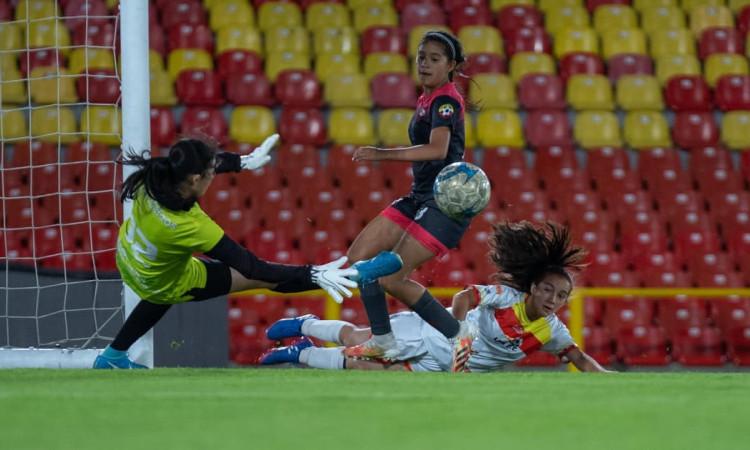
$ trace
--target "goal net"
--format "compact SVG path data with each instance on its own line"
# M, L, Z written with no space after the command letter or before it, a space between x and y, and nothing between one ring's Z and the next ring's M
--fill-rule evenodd
M114 254L118 227L124 215L117 194L123 170L116 162L122 143L123 101L125 90L123 66L130 70L133 65L120 56L119 34L126 34L116 2L100 0L22 0L11 3L0 25L0 148L2 159L0 201L0 268L0 367L89 367L97 351L111 341L124 320L123 287L115 266ZM127 0L122 9L134 7L145 20L141 27L148 36L147 2ZM148 148L148 132L145 141L131 144L129 148ZM145 109L148 116L148 87L145 88Z

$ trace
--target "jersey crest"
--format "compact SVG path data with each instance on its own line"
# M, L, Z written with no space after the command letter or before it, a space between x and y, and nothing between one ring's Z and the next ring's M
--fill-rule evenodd
M438 108L438 113L441 118L446 119L450 118L454 113L454 109L452 104L447 103L442 105Z

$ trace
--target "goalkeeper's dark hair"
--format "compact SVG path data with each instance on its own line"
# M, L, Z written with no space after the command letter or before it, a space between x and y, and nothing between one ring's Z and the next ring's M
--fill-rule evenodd
M121 193L121 201L128 199L134 199L137 191L142 187L149 196L167 208L174 210L185 210L190 208L197 199L185 199L179 195L179 185L191 175L198 174L203 175L214 166L217 152L215 145L206 140L195 138L186 138L178 141L171 147L167 157L149 157L150 152L146 150L139 155L129 155L118 162L139 167L137 171L131 174L123 183Z
M526 293L530 293L531 285L537 283L550 272L565 276L573 286L573 272L578 272L585 266L584 262L587 252L581 247L572 245L570 233L568 228L552 222L548 222L542 225L535 225L527 221L514 223L507 222L493 225L493 233L490 239L490 257L498 270L495 277L500 283Z

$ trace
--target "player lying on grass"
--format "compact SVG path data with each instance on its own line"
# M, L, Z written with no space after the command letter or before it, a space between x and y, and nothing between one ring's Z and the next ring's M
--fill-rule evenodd
M356 286L356 282L348 278L362 276L375 277L389 274L401 268L400 258L392 253L384 253L373 260L360 262L347 269L340 269L347 262L345 257L324 265L286 265L264 261L231 239L200 207L196 201L205 194L216 173L258 169L270 161L269 153L278 141L278 135L273 135L249 155L243 156L231 153L219 153L209 143L196 139L182 139L172 146L167 157L133 156L122 162L140 168L124 181L120 200L133 199L132 215L121 225L117 243L116 261L123 280L141 299L127 319L113 341L95 360L93 368L145 368L129 359L127 352L134 342L154 326L174 304L211 299L233 292L256 288L266 288L279 292L298 292L322 288L337 301L352 295L349 289ZM209 258L197 259L194 253L204 253Z
M585 253L582 248L571 246L569 230L555 224L538 227L528 222L496 224L490 243L490 256L497 268L496 278L499 284L472 286L454 295L452 313L459 320L466 319L477 331L469 353L460 355L459 362L465 371L482 372L497 370L520 360L538 350L547 351L571 362L581 371L608 372L603 367L576 346L568 330L555 313L567 303L574 284L571 272L580 270ZM450 341L411 311L391 315L391 323L399 350L398 356L391 361L359 359L346 356L341 349L360 344L370 338L370 328L359 328L344 321L322 320L310 315L277 321L266 331L270 340L292 337L302 337L290 346L272 349L261 357L261 364L301 363L314 368L339 369L434 371L448 371L453 368ZM321 348L315 346L309 337L337 343L343 347Z

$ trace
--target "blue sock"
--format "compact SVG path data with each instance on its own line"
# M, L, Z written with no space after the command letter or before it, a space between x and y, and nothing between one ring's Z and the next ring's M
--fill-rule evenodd
M102 353L102 356L112 359L117 359L122 358L127 356L127 352L125 351L121 351L113 349L111 346L107 346Z

